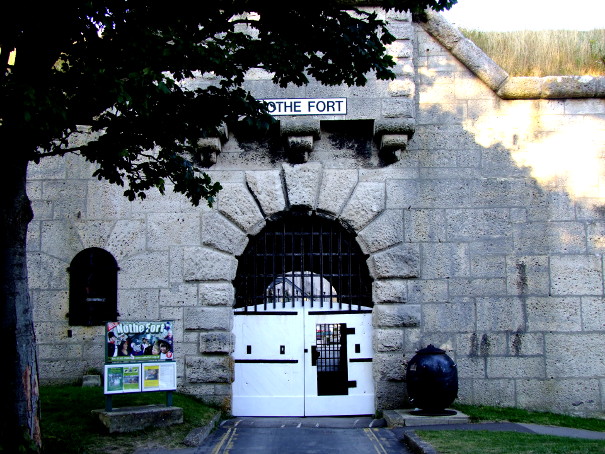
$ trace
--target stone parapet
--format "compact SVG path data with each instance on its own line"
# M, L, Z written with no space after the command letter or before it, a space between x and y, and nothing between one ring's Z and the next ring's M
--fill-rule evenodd
M536 99L538 98L547 99L586 98L605 97L605 91L601 90L602 82L600 79L605 79L601 77L585 76L552 76L550 77L511 77L507 79L505 83L500 86L496 93L503 99Z
M431 10L426 11L427 21L420 21L421 27L437 40L499 96L504 99L557 99L580 98L605 98L605 76L559 76L537 77L511 77L470 40L438 13Z

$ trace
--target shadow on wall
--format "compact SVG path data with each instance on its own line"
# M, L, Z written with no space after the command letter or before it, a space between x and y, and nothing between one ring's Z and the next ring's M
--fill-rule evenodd
M605 100L598 99L534 100L501 100L494 94L486 97L486 92L492 92L488 87L481 87L482 99L461 99L457 97L461 78L453 77L450 84L437 83L423 85L420 97L419 116L430 122L448 123L455 126L459 121L464 130L473 135L475 143L486 149L493 149L501 145L508 152L513 163L521 169L527 169L530 175L544 189L564 190L574 201L579 201L591 208L597 208L605 203ZM442 77L439 72L423 68L422 73L425 78L437 81ZM451 102L431 102L439 98L443 100L444 91L451 95ZM478 79L475 84L483 85Z
M542 187L564 189L572 199L582 201L594 206L605 196L605 186L602 181L605 174L605 119L587 114L600 108L605 114L605 102L589 100L551 100L549 101L502 101L494 111L480 115L475 119L469 119L464 122L463 127L475 136L477 143L486 148L501 144L509 151L514 162L520 167L530 168L530 174Z

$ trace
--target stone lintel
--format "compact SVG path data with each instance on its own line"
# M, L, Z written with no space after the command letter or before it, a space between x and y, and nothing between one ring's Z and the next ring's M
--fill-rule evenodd
M321 137L320 124L320 120L304 118L295 118L293 119L286 119L280 120L280 134L282 137L299 136L312 136L316 141Z
M410 138L411 138L415 131L415 126L416 124L415 119L411 118L385 119L384 118L375 120L374 125L374 136L377 141L385 134L404 134Z

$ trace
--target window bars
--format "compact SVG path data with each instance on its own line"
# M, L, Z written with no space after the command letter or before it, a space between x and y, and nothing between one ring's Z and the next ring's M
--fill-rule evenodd
M284 310L301 307L340 311L358 311L371 306L371 283L365 259L353 236L335 221L315 215L302 215L292 214L276 221L269 222L263 231L252 239L241 257L235 282L236 296L236 307L248 311Z
M316 324L316 346L312 346L314 357L314 361L317 368L317 375L318 395L348 395L348 389L347 344L347 335L346 324Z

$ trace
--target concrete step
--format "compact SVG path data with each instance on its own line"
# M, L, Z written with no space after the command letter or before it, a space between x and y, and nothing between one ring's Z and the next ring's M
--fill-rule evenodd
M119 433L130 432L144 429L150 427L162 427L175 424L179 424L183 422L183 409L179 407L168 407L164 405L149 405L145 406L116 408L111 411L101 410L93 410L92 414L98 416L102 424L108 429L109 433Z
M404 409L400 410L386 410L382 413L388 427L407 427L433 425L462 424L469 423L470 421L469 416L459 411L452 415L438 416L425 416L415 415L411 413L415 409Z

